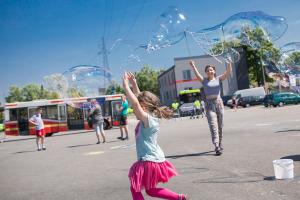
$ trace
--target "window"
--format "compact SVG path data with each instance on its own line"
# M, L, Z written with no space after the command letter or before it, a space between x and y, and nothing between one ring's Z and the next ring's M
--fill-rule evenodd
M8 120L12 121L16 121L17 119L17 109L11 109L10 111L9 109L9 113L10 119Z
M64 120L62 121L66 120L66 106L64 105L60 105L58 106L59 110L59 120Z
M58 116L57 105L53 105L55 106L47 106L46 109L46 118L49 119L57 120L58 118Z
M185 70L181 71L183 72L183 80L191 80L191 71L189 70Z

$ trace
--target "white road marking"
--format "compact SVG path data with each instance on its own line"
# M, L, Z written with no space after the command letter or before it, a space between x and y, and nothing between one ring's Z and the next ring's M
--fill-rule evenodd
M135 146L135 144L127 144L129 145L124 145L114 146L110 148L111 150L120 149L134 148Z
M103 151L95 151L97 152L92 152L86 153L83 155L96 155L103 154L105 152Z

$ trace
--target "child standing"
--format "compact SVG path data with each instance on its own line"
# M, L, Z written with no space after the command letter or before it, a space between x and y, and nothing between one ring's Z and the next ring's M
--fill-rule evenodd
M145 188L147 194L152 197L173 200L186 200L186 196L182 194L178 194L165 188L157 188L157 184L160 182L166 183L173 176L177 175L176 170L172 164L166 160L163 152L157 143L157 139L159 130L159 123L158 118L172 118L172 111L167 107L160 107L158 97L148 91L140 92L137 84L134 75L126 72L123 76L123 84L126 95L131 105L138 120L140 120L135 130L137 157L138 161L134 163L131 167L128 175L131 183L131 191L133 200L144 200L141 190ZM132 86L132 91L129 86L129 82Z
M38 150L38 151L45 150L46 150L45 143L45 138L44 123L41 116L42 112L42 108L40 107L39 106L36 110L36 114L32 116L28 121L36 126L36 142Z

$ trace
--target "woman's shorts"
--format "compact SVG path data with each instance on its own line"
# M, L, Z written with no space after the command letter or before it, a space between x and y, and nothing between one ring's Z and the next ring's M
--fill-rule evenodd
M120 119L120 125L122 126L127 125L127 116L121 116Z

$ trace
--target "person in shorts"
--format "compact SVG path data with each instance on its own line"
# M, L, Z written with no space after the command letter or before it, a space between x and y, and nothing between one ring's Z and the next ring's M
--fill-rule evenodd
M29 122L35 125L36 133L36 142L38 150L38 151L45 150L46 150L45 143L45 136L44 123L41 116L42 112L42 108L40 107L39 106L36 110L36 114L32 116L29 120Z
M129 139L128 132L127 122L128 108L129 107L128 102L125 95L123 96L122 97L122 102L120 110L119 108L120 114L120 128L121 136L117 138L119 139L122 140L127 140ZM125 139L123 136L124 136L124 130L126 135Z

